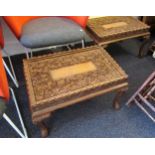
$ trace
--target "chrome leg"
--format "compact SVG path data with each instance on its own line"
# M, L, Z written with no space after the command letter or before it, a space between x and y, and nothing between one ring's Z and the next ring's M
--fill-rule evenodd
M71 47L68 45L66 45L67 49L70 50L71 50Z
M16 98L14 92L12 88L10 88L11 94L12 94L13 100L15 104L15 105L18 115L22 128L25 136L27 139L28 136L24 123L19 109Z
M82 45L82 48L85 48L85 44L84 40L81 41Z
M26 138L22 133L12 121L4 112L3 117L12 127L22 138Z
M26 51L26 58L29 59L30 58L28 53Z
M155 50L153 53L153 58L155 58Z
M30 57L27 49L24 47L25 55L26 53L26 58L29 59Z
M11 69L14 79L13 81L17 88L19 87L19 86L16 75L14 69L12 62L12 61L9 54L8 54L6 50L3 49L3 52L7 55ZM4 61L4 60L3 59L3 61ZM8 68L8 67L7 66L7 68ZM10 71L10 73L11 73L11 72ZM15 81L17 82L14 82Z
M33 56L33 52L34 51L30 50L30 58L34 57Z
M16 76L13 76L10 70L9 70L9 68L8 68L7 64L5 63L4 59L2 59L4 66L6 70L15 85L18 89L19 85L16 79ZM14 70L14 69L13 69ZM14 72L14 71L13 72Z

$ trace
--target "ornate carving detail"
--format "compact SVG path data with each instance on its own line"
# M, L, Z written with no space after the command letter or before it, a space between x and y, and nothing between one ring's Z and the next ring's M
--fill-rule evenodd
M24 68L26 80L27 88L29 96L30 101L30 105L32 112L59 104L68 101L76 99L79 97L81 97L90 93L92 94L97 91L101 91L107 87L114 86L121 84L127 84L127 76L123 70L119 66L111 57L105 50L98 46L89 47L84 49L79 49L73 50L69 52L64 52L37 57L28 60L24 60ZM61 68L78 64L84 63L86 62L91 62L96 66L95 70L94 70L80 74L69 76L55 80L52 77L50 71Z
M103 41L106 41L119 38L120 37L124 37L132 35L134 35L142 33L149 32L149 26L143 23L137 19L133 18L134 17L113 16L111 17L105 17L95 18L88 20L88 24L87 25L90 31L92 32ZM127 23L123 25L125 26L120 25L119 27L118 24L119 23ZM111 28L106 28L105 29L105 25L107 27L107 25L111 25ZM115 26L114 25L117 25L117 27ZM112 25L113 24L113 27Z

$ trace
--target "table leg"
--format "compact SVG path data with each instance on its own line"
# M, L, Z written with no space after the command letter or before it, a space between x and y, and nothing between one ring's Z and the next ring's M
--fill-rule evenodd
M44 122L44 121L52 116L53 112L49 113L47 113L43 115L37 116L32 118L33 122L33 124L37 125L40 129L41 137L47 137L49 132L49 131Z
M150 41L150 36L146 36L144 39L144 40L141 46L140 45L139 53L139 57L143 57L146 56L149 50L152 43L151 39Z
M41 137L47 137L49 132L47 127L46 126L43 121L39 122L37 124L40 129L41 135Z
M115 110L119 110L120 108L120 101L121 97L124 93L125 91L124 90L120 90L119 93L118 91L115 97L113 102L113 106Z

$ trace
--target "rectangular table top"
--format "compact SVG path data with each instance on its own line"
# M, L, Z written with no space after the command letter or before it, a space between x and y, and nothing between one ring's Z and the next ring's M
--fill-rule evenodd
M121 39L129 37L132 37L140 35L140 36L144 35L149 34L149 29L150 27L139 20L133 17L123 16L104 16L106 17L101 17L97 18L89 19L87 25L87 29L89 33L91 33L93 39L98 42L108 42L119 39L121 38Z
M39 110L44 110L44 109L52 106L56 106L61 103L71 100L78 99L86 95L95 93L97 91L102 90L108 87L112 88L114 86L125 84L122 86L127 86L127 75L108 53L102 48L97 46L92 46L87 48L55 53L56 54L51 54L43 56L35 57L24 61L24 71L25 75L28 94L30 103L30 107L33 114Z

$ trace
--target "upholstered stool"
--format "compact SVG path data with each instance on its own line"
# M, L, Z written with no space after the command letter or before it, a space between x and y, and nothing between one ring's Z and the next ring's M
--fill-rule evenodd
M55 45L66 44L83 40L85 34L82 27L80 25L69 19L60 17L46 17L42 18L39 18L32 20L28 22L23 26L20 41L25 47L30 48L35 48L49 46Z

